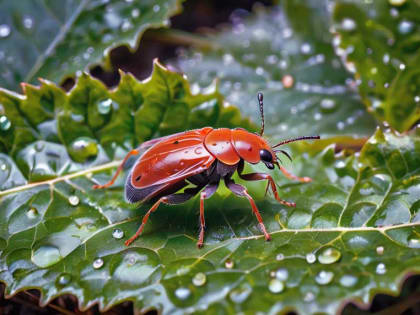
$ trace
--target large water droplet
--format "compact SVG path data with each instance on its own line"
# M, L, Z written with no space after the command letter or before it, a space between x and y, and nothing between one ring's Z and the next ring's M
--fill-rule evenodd
M270 292L275 293L279 293L283 291L285 286L284 285L283 281L282 281L278 279L271 279L269 283L269 288Z
M376 273L380 275L382 275L386 273L386 267L384 263L379 263L376 268Z
M94 260L93 265L92 265L94 269L100 269L104 264L104 262L102 258L98 258Z
M178 299L183 300L185 300L189 298L191 294L191 292L189 288L184 287L180 287L175 290L175 295Z
M195 275L192 280L192 283L196 286L203 286L206 282L206 275L204 273L200 272L196 274Z
M225 262L225 267L228 269L232 269L234 267L234 263L233 260L229 259L228 258Z
M33 253L32 258L33 263L42 268L48 267L56 263L61 260L62 256L61 256L58 248L54 246L42 246L39 248Z
M78 197L79 196L73 195L69 197L68 200L70 204L70 205L75 206L77 206L78 205L80 201Z
M37 217L38 216L38 212L36 208L32 207L27 211L27 213L26 214L28 218L29 219L33 219Z
M324 113L330 113L334 112L337 108L337 106L336 102L332 99L325 98L327 99L322 99L320 105L321 107L321 111Z
M287 280L289 274L287 269L285 268L280 268L276 271L275 276L278 280L285 281Z
M341 252L334 248L330 247L322 250L320 254L318 256L318 261L322 264L331 264L336 262L340 259L341 255Z
M310 264L312 264L316 262L316 255L312 253L308 253L306 256L306 261Z
M71 275L67 273L64 273L60 275L57 279L57 284L61 286L64 286L70 283L71 279Z
M329 271L323 271L325 270L321 271L316 275L315 280L318 284L323 285L330 284L334 277L334 273Z
M398 25L398 29L399 33L403 34L403 35L411 33L414 29L415 24L413 22L405 20L402 20Z
M9 26L5 24L1 24L0 27L0 38L5 38L9 36L11 32L11 30L10 26Z
M96 157L98 153L98 146L95 140L92 139L87 137L80 137L73 141L71 145L69 152L74 160L78 162L84 162L89 159Z
M122 239L124 236L124 232L120 229L114 229L112 235L115 239Z
M0 117L0 129L4 131L6 131L11 128L11 123L9 119L5 116L3 115L1 116Z
M358 278L352 275L343 275L340 279L340 284L345 287L350 287L354 286L357 282Z

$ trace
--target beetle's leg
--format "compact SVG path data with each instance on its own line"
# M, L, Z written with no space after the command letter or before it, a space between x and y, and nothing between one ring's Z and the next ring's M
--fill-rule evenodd
M292 180L297 180L301 182L310 182L313 180L309 177L299 177L287 171L284 167L280 166L280 169L283 174L288 178Z
M205 226L204 209L204 199L208 199L209 198L214 194L218 187L218 182L216 183L212 183L207 186L206 186L205 190L201 192L200 197L200 226L199 239L197 243L197 248L202 248L204 239Z
M147 222L150 215L153 211L155 211L162 202L167 203L167 197L162 197L157 201L156 201L143 218L142 223L136 232L131 238L126 241L125 240L125 245L128 246L141 234L146 223Z
M289 202L282 199L279 196L276 185L273 179L270 175L263 173L256 173L242 174L238 171L239 177L243 179L248 181L267 180L268 180L267 186L269 184L273 192L275 198L278 202L287 206L294 207L297 205L293 202Z
M115 181L117 177L122 170L124 166L124 165L128 159L130 157L133 155L138 155L139 153L140 152L136 149L135 149L131 151L125 156L125 157L122 162L119 166L116 172L111 180L107 183L103 185L93 185L92 187L93 189L97 189L106 188L112 185Z
M246 197L249 201L251 205L253 211L256 216L259 223L259 226L262 231L264 235L266 240L269 241L271 238L269 234L267 232L261 216L253 198L250 196L246 189L246 188L241 185L234 183L233 179L225 178L225 183L229 190L230 190L234 193L239 196Z

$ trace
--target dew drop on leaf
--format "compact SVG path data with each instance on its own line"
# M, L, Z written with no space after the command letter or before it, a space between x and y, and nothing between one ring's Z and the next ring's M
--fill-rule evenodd
M306 261L310 264L312 264L316 262L316 255L312 253L308 253L306 256Z
M114 229L112 234L113 238L118 239L120 239L124 237L124 232L120 229Z
M31 207L27 212L26 214L29 219L33 219L37 217L38 213L37 209L33 207Z
M156 13L160 11L160 6L156 4L156 5L153 6L153 11Z
M206 275L204 273L200 272L196 274L195 275L192 280L192 283L196 286L203 286L206 282Z
M78 162L84 162L89 159L96 157L98 153L98 146L95 140L92 139L87 137L80 137L73 141L71 145L69 152L73 159Z
M242 303L248 298L251 293L252 289L249 287L239 287L241 288L237 288L230 292L229 297L233 302L238 304Z
M94 260L93 264L93 268L96 269L100 269L104 264L104 262L102 258L98 258Z
M42 246L39 248L33 253L32 258L33 263L42 268L48 267L56 263L61 260L62 257L60 253L58 248L54 246Z
M408 240L408 243L409 247L414 248L420 248L420 238L416 236L412 237L411 236Z
M410 21L404 20L402 20L398 25L398 29L399 33L404 35L407 34L411 33L414 29L414 23Z
M330 284L334 277L334 273L329 271L326 271L322 270L316 275L315 280L319 285L325 285Z
M294 82L294 80L292 76L290 75L284 75L282 78L282 83L285 88L291 88L293 86Z
M315 298L315 297L314 293L310 292L307 292L304 297L303 300L306 302L312 302Z
M5 24L1 24L0 27L0 38L5 38L9 36L11 32L11 29L9 25Z
M232 269L234 267L234 263L233 260L229 259L228 258L225 262L225 267L228 269Z
M0 129L4 131L5 131L9 130L11 126L11 122L10 121L6 116L2 115L1 117L0 115Z
M268 289L269 287L270 292L275 293L281 293L284 289L284 285L283 281L282 281L278 279L271 279L269 282Z
M191 290L185 287L180 287L175 290L175 295L177 298L181 300L185 300L189 298L191 294Z
M356 277L352 275L343 275L340 279L340 284L345 287L350 287L354 286L357 282L357 277Z
M32 29L33 25L33 19L31 17L27 16L26 15L23 19L23 26L27 29L29 30Z
M280 253L276 255L276 259L277 261L281 261L285 258L284 254Z
M73 195L69 197L68 200L70 204L70 205L75 206L77 206L78 205L80 201L78 197L75 195Z
M414 100L416 103L420 102L420 96L416 96L415 95Z
M384 263L379 263L376 267L376 273L380 275L382 275L386 273L386 267Z
M390 4L395 6L399 6L403 5L406 1L407 0L389 0L389 2Z
M340 259L341 255L341 252L334 248L330 247L322 250L320 254L318 256L318 261L322 264L331 264L336 262Z
M346 31L351 31L355 30L356 26L357 26L355 21L352 19L348 18L344 18L341 23L341 28Z
M384 253L384 247L382 246L378 246L376 249L377 254L379 255L383 255Z
M285 281L286 281L289 275L288 270L285 268L279 268L276 272L275 276L278 280Z
M57 284L61 286L64 286L70 283L71 279L71 275L67 273L63 273L65 274L61 274L57 279Z

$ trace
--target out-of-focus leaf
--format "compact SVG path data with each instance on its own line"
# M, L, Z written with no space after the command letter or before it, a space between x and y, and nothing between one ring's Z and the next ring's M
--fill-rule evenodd
M23 81L33 83L39 76L57 82L61 80L66 76L71 75L93 63L97 63L103 60L104 54L108 59L108 53L111 48L125 44L134 47L145 30L151 27L160 27L168 25L168 18L180 10L180 4L183 0L143 0L139 1L101 0L21 0L17 1L1 1L0 6L0 87L16 90L19 83Z
M232 29L226 30L207 38L209 47L214 47L207 51L197 51L181 55L177 62L181 69L195 81L206 85L215 77L220 78L221 92L232 102L238 105L245 114L258 118L256 95L258 91L264 92L267 134L276 138L284 138L284 135L293 136L320 134L331 136L342 135L361 137L367 137L372 134L375 123L367 113L354 88L354 82L350 73L345 70L335 53L331 43L332 37L328 29L330 15L324 2L314 1L284 1L282 5L269 11L262 9L255 10L256 16L244 19L234 16Z
M335 28L337 33L336 42L338 55L341 55L348 69L355 73L360 93L369 111L374 113L377 118L386 122L398 131L406 131L420 119L420 34L420 3L416 1L397 1L395 6L392 1L374 1L368 2L338 1L335 6L334 13Z

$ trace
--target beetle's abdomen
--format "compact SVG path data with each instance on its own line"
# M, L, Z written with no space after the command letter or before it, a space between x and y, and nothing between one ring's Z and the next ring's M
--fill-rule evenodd
M226 128L219 129L215 129L206 135L204 143L208 151L216 158L222 162L228 165L233 165L238 163L240 159L237 153L232 144L231 139L231 130Z

